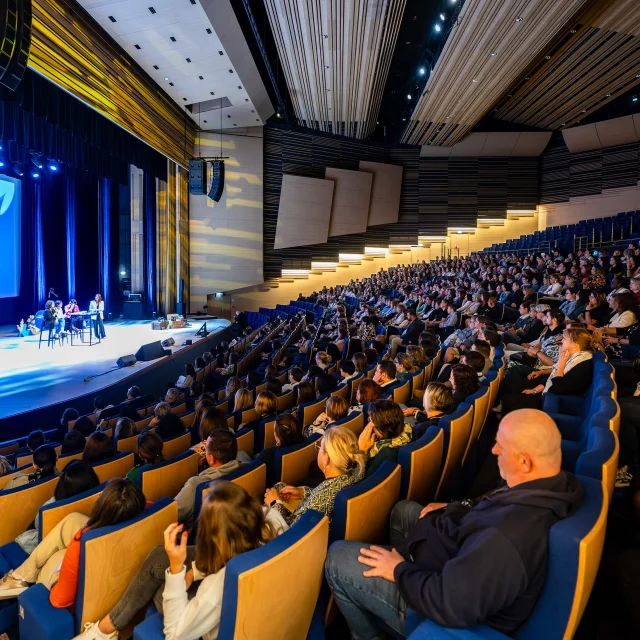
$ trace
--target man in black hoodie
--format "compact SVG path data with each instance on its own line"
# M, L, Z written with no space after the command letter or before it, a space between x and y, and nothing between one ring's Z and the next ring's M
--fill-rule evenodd
M546 576L549 528L559 520L569 515L582 499L582 487L575 477L561 470L561 436L553 420L541 411L525 409L511 412L501 422L493 450L506 486L477 500L429 505L423 508L415 502L403 501L396 505L390 518L392 547L362 547L361 543L344 541L334 543L329 550L325 571L336 601L350 628L353 640L375 640L387 637L379 625L379 618L403 636L405 632L405 611L410 608L443 626L465 628L481 623L508 635L513 634L530 615L541 592Z

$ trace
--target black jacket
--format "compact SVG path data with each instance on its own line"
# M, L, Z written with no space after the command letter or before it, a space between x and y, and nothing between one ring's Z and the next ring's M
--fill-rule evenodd
M550 386L548 392L558 395L568 395L579 396L585 394L590 387L593 377L593 359L589 359L578 364L562 376L553 378Z
M443 511L432 512L420 520L409 533L406 545L398 550L405 559L394 571L394 577L408 606L443 626L464 628L483 623L507 635L513 634L531 614L545 582L548 551L548 530L559 520L568 516L581 500L583 489L576 477L564 471L555 476L525 483L487 495L470 508L458 502L452 503Z
M416 346L418 344L420 335L424 329L424 325L422 321L417 319L411 322L410 322L401 334L401 338L403 339L403 344L407 345L411 344Z

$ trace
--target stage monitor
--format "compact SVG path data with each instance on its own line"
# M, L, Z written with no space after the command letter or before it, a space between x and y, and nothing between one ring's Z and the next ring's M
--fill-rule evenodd
M151 361L163 357L167 355L162 345L161 340L141 346L135 355L136 361Z
M20 296L21 256L21 181L16 179L0 174L0 274L0 298Z

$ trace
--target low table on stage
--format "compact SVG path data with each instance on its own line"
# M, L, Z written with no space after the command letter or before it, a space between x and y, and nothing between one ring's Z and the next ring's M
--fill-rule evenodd
M88 329L89 335L89 346L92 346L94 343L93 339L94 335L94 324L97 320L97 316L98 312L83 311L70 314L71 320L71 345L73 346L74 342L74 338L79 336L82 344L86 344L85 337L85 333ZM74 333L73 329L74 327L80 331L78 334ZM101 339L97 337L95 342L100 343Z

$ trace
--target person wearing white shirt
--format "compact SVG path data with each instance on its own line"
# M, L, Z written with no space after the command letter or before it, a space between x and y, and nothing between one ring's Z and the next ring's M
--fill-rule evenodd
M166 640L181 640L201 638L211 640L217 639L220 622L226 564L235 556L265 545L285 529L265 515L265 511L243 488L228 481L221 480L214 482L204 498L198 522L198 532L195 546L187 546L188 533L183 524L171 523L164 532L164 546L155 547L149 554L124 594L106 617L99 621L85 623L85 629L73 640L107 640L116 638L119 631L126 627L153 601L164 616L164 636ZM190 600L194 588L198 589Z
M106 337L103 320L104 320L104 312L105 306L101 294L96 294L94 300L90 302L89 311L92 313L96 313L96 319L94 322L94 329L96 338L103 339Z

